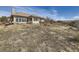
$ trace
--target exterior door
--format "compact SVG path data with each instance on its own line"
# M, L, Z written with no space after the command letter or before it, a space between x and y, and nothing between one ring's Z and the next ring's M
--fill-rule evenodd
M27 21L28 24L31 24L32 22L32 18L28 18Z

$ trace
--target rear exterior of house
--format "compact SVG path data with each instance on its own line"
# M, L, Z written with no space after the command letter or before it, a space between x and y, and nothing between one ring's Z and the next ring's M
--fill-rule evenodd
M40 24L40 22L42 22L43 20L43 23L45 19L44 18L32 15L20 12L15 12L15 10L12 10L12 11L11 17L12 23L17 24L17 23L20 24Z

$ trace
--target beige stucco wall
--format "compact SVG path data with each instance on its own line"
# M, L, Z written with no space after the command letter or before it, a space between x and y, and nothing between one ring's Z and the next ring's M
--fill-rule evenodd
M45 20L43 19L40 20L41 22L45 22Z
M39 24L40 20L39 17L37 21L35 21L33 17L32 19L32 23L35 24Z
M33 24L39 24L39 21L33 21Z
M16 23L16 19L17 18L13 17L13 23Z

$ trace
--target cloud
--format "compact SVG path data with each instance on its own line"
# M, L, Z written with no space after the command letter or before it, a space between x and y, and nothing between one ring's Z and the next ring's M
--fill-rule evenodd
M44 17L57 18L58 12L58 11L52 8L49 10L43 9L45 8L33 7L16 7L17 11L20 12L24 12L36 15ZM19 9L18 10L18 8L19 8Z
M0 16L10 16L10 12L6 11L0 10Z
M79 19L79 16L74 16L73 19Z
M31 7L27 6L25 7L21 6L17 6L15 7L17 12L25 12L26 13L35 15L43 17L48 17L55 20L68 20L70 19L66 19L64 16L60 16L59 12L58 14L59 11L55 9L52 8L48 9L36 7L33 7L29 6ZM10 12L6 11L0 10L0 16L10 16ZM73 18L77 17L79 16L76 16Z
M24 7L16 6L18 7L13 7L15 8L17 12L27 12L29 10L30 12L31 8L27 7L26 8Z

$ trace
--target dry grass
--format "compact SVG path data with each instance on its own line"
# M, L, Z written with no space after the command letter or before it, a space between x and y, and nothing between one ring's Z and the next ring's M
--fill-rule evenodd
M71 26L57 25L51 24L50 26L38 25L32 25L28 24L26 25L11 25L3 28L5 29L1 30L0 31L0 51L7 51L12 52L13 50L13 52L17 51L17 52L21 51L25 52L23 51L30 52L41 52L39 51L46 52L52 52L50 51L54 52L52 51L56 52L54 51L59 52L64 51L68 51L72 52L70 51L76 52L74 51L79 51L79 42L74 42L72 39L76 38L75 37L78 39L79 39L78 35L77 37L75 36L77 35L79 31L76 31L69 28ZM7 31L2 31L5 30ZM71 42L70 40L71 39Z

